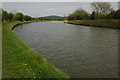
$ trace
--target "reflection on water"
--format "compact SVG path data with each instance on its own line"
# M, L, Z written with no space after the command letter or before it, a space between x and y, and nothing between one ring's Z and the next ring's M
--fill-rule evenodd
M73 78L113 78L117 77L118 65L118 40L118 31L115 29L102 28L94 27L89 27L78 25L74 25L68 24L58 21L53 21L51 22L39 22L26 24L20 25L14 29L15 34L17 35L29 46L40 53L51 63L69 75Z

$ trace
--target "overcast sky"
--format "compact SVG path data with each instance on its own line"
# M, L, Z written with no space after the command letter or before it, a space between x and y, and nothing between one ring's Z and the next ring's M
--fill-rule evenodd
M88 12L90 13L92 11L91 7L90 2L3 2L2 4L2 8L7 11L10 12L21 12L27 15L29 15L35 17L45 16L52 15L66 16L73 12L74 11L79 8L83 8L84 9ZM116 10L117 8L118 10L118 3L116 2L109 2L111 3L111 7Z

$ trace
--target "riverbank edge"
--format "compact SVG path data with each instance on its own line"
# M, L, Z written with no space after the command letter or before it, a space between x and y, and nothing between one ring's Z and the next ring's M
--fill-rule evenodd
M120 22L119 24L120 20L73 20L71 21L64 21L64 23L72 24L76 25L80 25L92 27L96 27L107 28L120 29Z
M42 22L40 21L26 21L22 22L4 22L2 27L4 27L4 28L3 33L4 35L4 31L5 31L6 32L10 32L10 35L13 36L8 38L11 38L16 41L14 41L8 40L11 41L12 45L6 45L7 43L11 43L9 42L5 42L6 37L5 39L4 37L6 36L3 35L3 39L5 43L5 45L3 42L3 49L4 47L3 52L3 76L1 77L6 78L69 78L69 76L61 71L59 70L54 66L48 62L47 61L42 55L32 50L14 34L12 30L19 25L29 23L38 22ZM26 65L30 65L32 70L30 71L32 72L27 72L25 71L27 70L23 69L18 70L20 66L21 65L18 65L19 62L23 67L24 64L24 66ZM18 45L19 44L22 49L24 49L22 54L20 53L18 57L18 53L17 55L16 52L13 52L15 51L19 52L20 51L17 51L17 49L19 50L19 46L15 46L17 45L16 44ZM16 49L13 51L11 50L10 50L11 52L14 56L10 55L9 54L11 53L5 53L8 52L9 52L7 48L6 47L12 48ZM20 59L21 57L22 59L23 55L24 53L24 59L25 57L26 61L21 59L22 60L18 61L18 58ZM8 55L9 55L9 57L17 57L17 58L14 59L16 60L11 60L13 59L11 58L8 58ZM6 31L8 28L5 29L5 27L8 27L9 26L9 31ZM29 60L35 60L31 62ZM17 64L16 65L13 65L13 63ZM13 67L8 67L9 65ZM8 65L9 60L10 61L10 62ZM24 70L21 72L19 71L22 71L20 70ZM39 63L36 63L34 62L38 62ZM12 43L16 42L15 43L15 44ZM9 25L7 26L4 25ZM28 52L26 53L23 52ZM16 67L17 67L17 68L13 68ZM8 59L12 59L10 60ZM15 62L13 61L17 61ZM33 66L33 62L34 64ZM34 76L33 74L34 72Z
M31 23L40 22L46 22L44 21L26 21L22 23L19 23L15 24L12 28L12 30L19 25Z

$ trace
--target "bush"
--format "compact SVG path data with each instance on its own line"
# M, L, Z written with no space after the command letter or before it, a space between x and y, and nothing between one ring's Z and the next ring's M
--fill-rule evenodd
M25 21L27 21L31 20L31 17L27 15L25 15L24 18Z
M25 16L21 13L17 13L14 17L15 20L19 21L23 21L24 17Z

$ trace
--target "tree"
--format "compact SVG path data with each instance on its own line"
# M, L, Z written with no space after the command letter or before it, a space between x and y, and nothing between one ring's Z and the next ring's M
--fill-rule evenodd
M25 21L27 21L31 20L31 16L25 15L24 18Z
M116 11L114 9L112 12L106 15L106 19L115 19L115 18L116 14L115 16Z
M2 14L0 12L0 23L2 20Z
M9 21L11 21L13 19L14 15L11 13L9 13L8 16Z
M75 18L74 19L74 14L70 14L68 17L68 20L74 20Z
M7 11L2 10L2 21L7 21L8 19L8 15Z
M94 12L104 14L110 13L113 9L111 7L110 3L104 2L94 2L92 3L91 4L91 5L93 9Z
M120 9L116 10L115 12L115 10L108 14L106 16L107 19L120 19Z
M118 9L115 13L115 19L120 19L120 9Z
M85 10L81 9L77 9L77 10L68 16L68 20L79 20L88 19L89 17L89 15Z
M21 13L17 13L14 17L14 19L19 21L23 21L24 17L25 16Z

